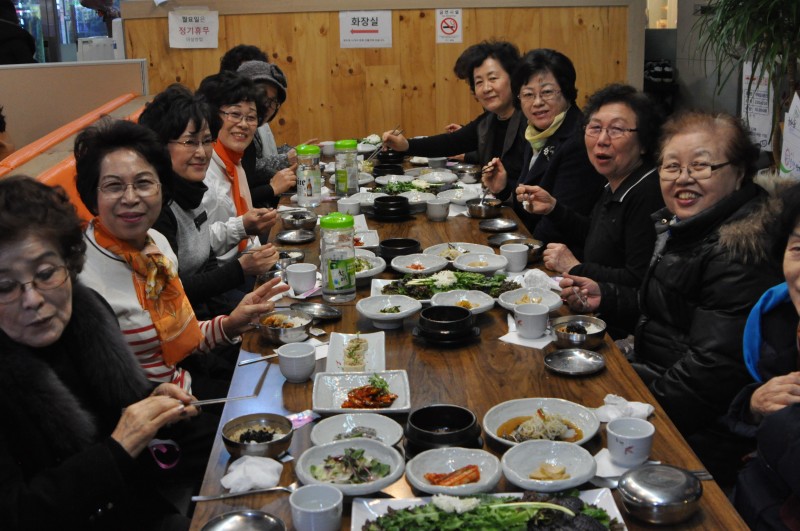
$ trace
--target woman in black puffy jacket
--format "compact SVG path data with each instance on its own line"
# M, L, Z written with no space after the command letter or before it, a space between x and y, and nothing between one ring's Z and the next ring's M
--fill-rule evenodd
M707 467L721 483L733 482L740 454L747 452L747 443L733 435L720 420L734 397L750 380L740 352L746 318L763 291L781 281L779 265L770 258L766 228L774 218L766 192L752 182L758 152L741 123L731 116L695 112L674 117L664 125L659 166L660 184L666 207L655 214L657 239L653 256L641 288L635 289L568 275L562 282L566 300L575 311L599 311L635 324L635 353L630 358L639 375Z

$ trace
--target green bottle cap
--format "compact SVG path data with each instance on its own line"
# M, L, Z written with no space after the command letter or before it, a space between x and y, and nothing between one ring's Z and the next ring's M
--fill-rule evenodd
M312 145L302 144L295 148L297 155L320 155L320 149L317 145Z
M341 229L354 227L354 220L351 215L337 212L334 212L321 218L320 223L320 227L323 229Z
M348 139L346 140L339 140L334 143L334 148L338 150L343 149L350 149L354 150L357 149L357 141L353 139Z

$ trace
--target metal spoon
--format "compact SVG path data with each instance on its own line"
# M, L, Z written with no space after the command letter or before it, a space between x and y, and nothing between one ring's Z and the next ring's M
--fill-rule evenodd
M257 358L250 359L248 360L244 360L238 363L238 366L244 366L263 361L277 357L279 355L276 353L274 354L268 355Z

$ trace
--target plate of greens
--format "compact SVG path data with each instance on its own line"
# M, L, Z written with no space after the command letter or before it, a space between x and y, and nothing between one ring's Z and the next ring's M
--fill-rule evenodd
M418 274L407 274L402 278L398 280L372 279L372 295L388 295L399 294L414 298L424 303L429 302L434 294L456 290L476 290L481 291L494 298L505 292L518 289L520 285L505 275L497 274L490 276L479 273L443 270L430 275Z
M558 521L565 529L575 527L570 525L571 516L562 509L542 507L548 502L530 502L525 505L520 505L522 494L518 493L457 497L442 495L432 497L396 499L377 499L357 498L352 501L351 531L379 531L387 529L415 529L420 531L442 529L529 529L528 524L530 520L542 526ZM580 513L598 521L605 527L615 531L625 530L624 520L608 488L574 492L583 504ZM461 513L455 512L455 507L464 508L475 506ZM502 506L514 503L507 508Z

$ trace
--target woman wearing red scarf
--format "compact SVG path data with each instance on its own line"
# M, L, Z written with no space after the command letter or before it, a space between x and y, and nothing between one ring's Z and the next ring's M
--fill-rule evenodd
M211 162L204 181L208 189L202 203L208 213L212 236L224 233L238 233L242 240L238 247L216 258L223 263L235 259L239 253L252 245L252 240L248 240L246 236L263 234L275 221L276 213L269 209L253 209L247 178L240 162L245 150L253 140L258 125L266 114L266 110L261 93L249 79L228 71L205 78L196 92L206 98L214 110L219 113L222 123L214 149Z
M273 310L274 305L268 299L281 291L273 281L248 294L230 314L216 317L209 321L198 322L177 275L177 259L165 237L151 228L159 214L174 177L168 152L150 129L125 121L107 121L83 131L76 140L75 153L77 174L76 185L82 201L95 216L85 232L87 262L80 280L102 295L113 309L126 340L150 380L156 382L172 382L187 390L191 389L191 376L177 364L192 353L209 354L215 347L238 342L238 337L259 314Z

